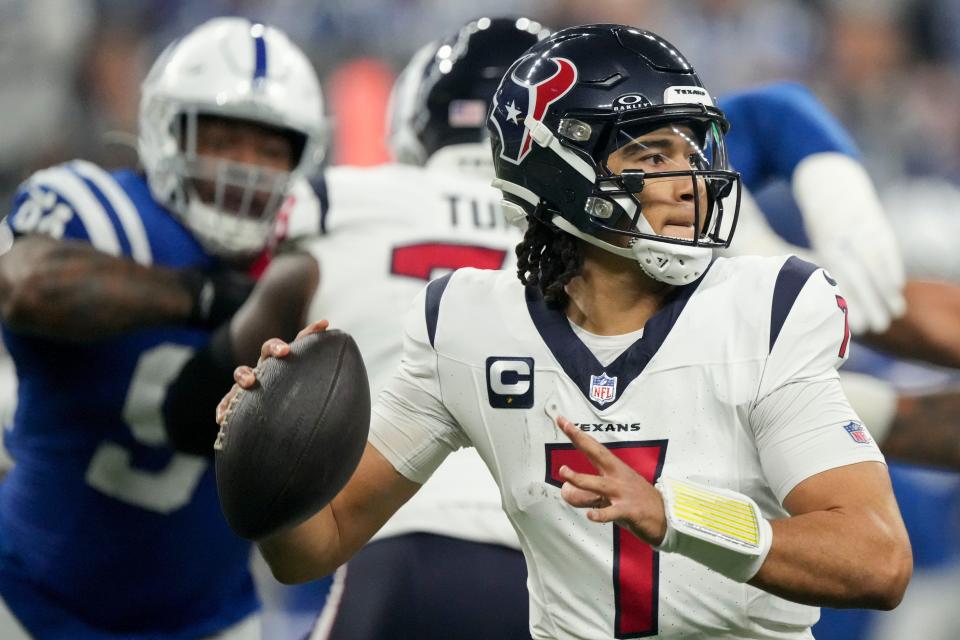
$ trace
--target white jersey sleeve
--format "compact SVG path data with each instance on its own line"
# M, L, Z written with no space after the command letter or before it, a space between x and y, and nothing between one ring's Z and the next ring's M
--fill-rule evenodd
M864 461L884 461L883 455L844 395L837 370L847 357L850 337L846 303L835 282L825 271L797 258L791 258L784 264L775 287L771 314L770 349L764 368L757 400L751 409L750 422L753 427L763 469L773 491L781 503L794 487L808 477L833 468Z
M382 390L373 407L369 441L405 477L422 485L449 454L469 443L456 421L444 406L437 366L437 354L432 345L443 292L451 275L433 281L418 295L407 318L403 342L403 356L399 369Z

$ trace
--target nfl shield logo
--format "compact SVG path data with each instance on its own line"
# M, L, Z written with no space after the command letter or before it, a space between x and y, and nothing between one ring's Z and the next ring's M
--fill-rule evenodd
M843 426L844 428L854 441L861 444L869 444L871 441L869 434L859 422L851 421Z
M598 376L591 375L590 394L590 399L598 404L603 405L611 402L616 399L617 376L609 377L604 373Z

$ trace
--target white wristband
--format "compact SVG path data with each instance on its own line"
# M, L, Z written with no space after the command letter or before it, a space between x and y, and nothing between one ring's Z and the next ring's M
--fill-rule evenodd
M708 567L737 582L747 582L759 571L772 545L772 526L762 515L757 504L748 496L729 490L715 488L700 484L661 476L656 485L663 498L667 523L667 530L663 540L655 549L662 552L678 553Z

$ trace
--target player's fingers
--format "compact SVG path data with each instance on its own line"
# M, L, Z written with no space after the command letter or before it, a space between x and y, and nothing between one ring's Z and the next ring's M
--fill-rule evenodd
M258 365L264 361L267 357L282 357L288 354L290 350L289 344L278 338L272 338L263 343L261 348L260 357L258 361Z
M885 274L871 269L865 269L862 264L858 274L862 282L854 297L863 306L867 314L867 325L864 331L874 333L882 333L888 328L891 321L902 314L905 304L902 300L902 293L901 288L893 288L890 281L885 279Z
M240 365L234 370L233 377L238 386L245 389L252 387L256 380L256 371L250 367L245 365Z
M593 474L577 473L565 465L559 468L559 476L568 483L578 488L597 494L606 496L610 495L611 490L610 481L603 477Z
M602 472L610 470L615 467L617 460L610 451L596 440L582 431L570 421L563 416L559 416L556 423L578 450L584 453L597 469Z
M329 321L323 318L322 320L316 321L309 324L298 332L296 338L300 338L304 336L325 331L329 326Z
M879 261L875 269L870 272L871 282L881 298L891 321L900 317L906 312L906 302L903 292L905 281L905 275L901 261L897 259L892 259L887 261Z
M565 482L561 488L561 495L566 502L572 506L580 508L592 508L605 506L609 504L609 500L604 497L593 492L587 491L579 488L569 482Z
M835 276L840 284L841 293L845 296L848 304L848 320L851 331L855 334L859 335L872 330L876 327L882 327L888 317L883 304L878 298L866 274L854 264L848 264L838 270L840 274Z
M587 511L587 518L593 522L599 523L616 522L623 518L622 510L616 505L595 507Z
M229 392L221 399L216 408L216 423L222 426L223 422L227 415L235 397L240 391L240 387L236 384L231 387Z
M892 320L900 318L906 313L907 305L906 299L901 289L892 290L888 291L886 298L886 303Z

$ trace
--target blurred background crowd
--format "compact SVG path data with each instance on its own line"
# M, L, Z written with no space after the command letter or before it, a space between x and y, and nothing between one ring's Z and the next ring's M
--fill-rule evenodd
M806 83L852 133L901 241L908 273L914 278L935 277L960 282L960 252L953 247L960 229L960 0L0 0L0 199L6 212L18 183L38 169L80 156L109 168L135 164L139 83L163 46L198 23L216 15L239 15L277 25L310 54L323 82L327 110L335 126L330 163L375 164L388 159L384 139L385 106L395 74L421 44L453 30L465 20L484 14L529 15L553 29L591 22L614 22L640 26L660 33L686 53L707 86L718 95L774 80L796 80ZM960 517L960 482L955 474L920 471L926 494L956 531ZM919 567L956 566L960 551L956 540L926 545L913 538ZM932 587L930 605L948 605ZM902 376L902 386L928 378ZM785 202L773 186L770 202ZM905 512L920 506L900 503Z
M386 82L419 45L477 15L510 13L533 16L552 28L588 22L619 22L642 26L662 34L686 52L708 86L719 94L771 79L795 79L807 82L853 132L878 183L907 176L936 176L960 181L960 110L953 108L960 100L960 0L462 0L138 0L3 0L0 4L0 78L3 82L0 163L4 190L38 166L77 155L110 162L135 130L137 85L161 47L193 25L215 15L242 15L278 25L311 54L327 90L329 111L341 119L340 105L363 109L367 107L342 100L338 92L357 92L354 83L366 84L370 100L378 100L377 82ZM351 159L349 150L342 144L334 158ZM361 78L342 77L344 69L360 70ZM367 150L360 160L375 158L377 150Z
M912 219L960 199L953 187L960 182L960 55L960 0L323 0L136 0L0 0L0 196L6 203L19 181L38 168L80 156L109 167L134 162L138 85L160 48L192 26L215 15L241 15L279 26L308 51L324 82L328 110L337 125L332 163L372 164L384 160L383 113L393 76L419 45L482 13L531 15L553 28L589 22L617 22L645 27L664 35L686 52L706 83L717 95L778 78L806 82L851 131L883 196L895 202L891 216ZM951 254L948 234L941 228L911 233ZM908 269L921 276L931 268L921 257L908 258ZM960 276L959 256L951 271Z

